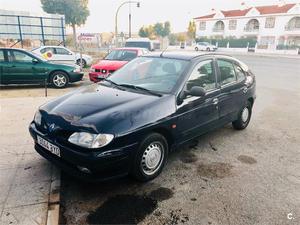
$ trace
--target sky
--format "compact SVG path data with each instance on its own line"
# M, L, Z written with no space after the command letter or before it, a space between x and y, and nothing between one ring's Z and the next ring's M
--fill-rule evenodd
M172 32L181 32L187 30L188 22L195 17L211 13L211 9L238 9L241 7L241 3L244 2L249 6L276 4L280 1L277 0L138 0L140 3L140 8L136 8L136 4L132 3L131 9L132 15L132 32L137 33L140 27L158 22L170 21L172 29ZM89 5L90 15L87 20L85 25L79 28L79 32L98 33L114 31L115 17L117 7L126 0L89 0ZM0 0L0 9L4 9L25 11L29 11L42 14L43 10L42 11L40 0ZM119 32L128 32L128 23L129 3L120 9L118 17L118 21ZM286 0L285 3L296 2L300 2L300 0Z

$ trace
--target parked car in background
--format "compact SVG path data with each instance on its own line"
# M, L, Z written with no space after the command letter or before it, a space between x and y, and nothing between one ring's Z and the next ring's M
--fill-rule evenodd
M6 85L11 84L43 84L46 82L51 84L57 88L64 88L70 83L76 82L82 80L83 75L80 71L80 67L76 65L67 65L51 63L42 57L32 52L20 49L6 48L0 48L0 84Z
M212 130L223 126L228 123L232 123L233 127L238 130L245 129L249 124L256 95L255 77L246 65L235 58L223 55L211 54L197 54L183 51L149 54L136 58L117 71L108 78L104 79L98 84L91 85L53 100L39 108L29 128L31 135L34 139L36 151L47 159L60 167L70 175L89 180L101 180L130 174L140 181L148 181L159 175L166 163L170 153L188 141Z
M33 49L32 52L44 57L48 60L52 62L66 64L73 64L75 63L80 66L81 62L80 57L80 53L75 53L72 51L62 46L41 46L41 47ZM91 65L92 61L92 57L88 55L84 54L82 54L82 67L83 67ZM46 54L49 53L51 54Z
M90 80L94 82L98 82L100 78L104 78L111 74L133 59L141 55L147 54L149 52L147 49L141 48L116 48L111 51L105 58L101 60L96 64L92 65L90 69L89 76Z
M154 46L152 41L148 38L130 38L126 40L125 47L130 47L141 48L145 48L149 50L150 51L154 51Z
M198 42L197 44L196 42L195 49L194 47L195 51L216 51L217 49L217 47L216 46L211 44L207 42Z

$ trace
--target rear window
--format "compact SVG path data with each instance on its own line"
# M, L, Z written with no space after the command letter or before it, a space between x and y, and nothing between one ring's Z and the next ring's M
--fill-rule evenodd
M125 47L130 47L145 48L151 50L151 46L150 42L141 42L135 41L137 42L127 42L125 43Z

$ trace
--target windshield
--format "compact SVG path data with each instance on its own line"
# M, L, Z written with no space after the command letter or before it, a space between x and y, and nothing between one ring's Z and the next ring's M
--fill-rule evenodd
M107 78L119 85L133 85L139 87L145 88L151 91L165 93L171 93L172 90L186 67L189 61L183 60L172 59L157 57L140 57L127 64L123 67Z
M129 61L137 57L137 51L133 50L113 50L103 59L108 60L112 60L125 61Z

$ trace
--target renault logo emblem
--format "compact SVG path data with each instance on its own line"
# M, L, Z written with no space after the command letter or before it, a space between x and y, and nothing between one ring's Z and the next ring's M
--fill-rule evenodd
M51 132L55 131L56 127L57 126L53 123L51 124L50 124L48 128L49 132Z

